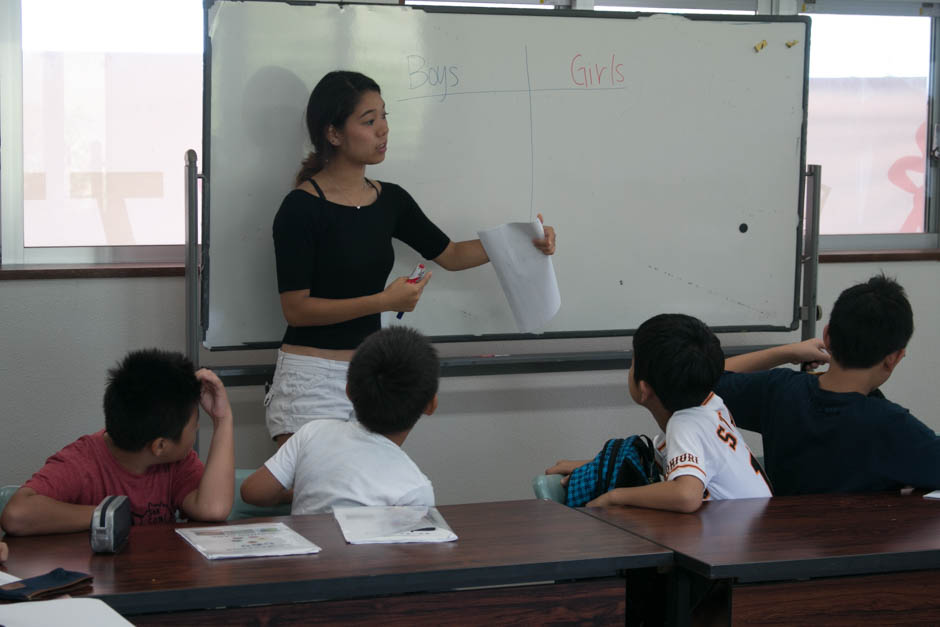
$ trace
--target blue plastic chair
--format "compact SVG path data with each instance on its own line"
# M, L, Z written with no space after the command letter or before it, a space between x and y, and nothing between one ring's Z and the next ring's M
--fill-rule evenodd
M252 505L243 501L240 494L240 489L244 480L254 472L254 469L235 469L235 492L232 510L227 520L236 520L248 518L282 516L288 516L291 512L291 504L286 504L269 507L264 507Z
M561 483L562 475L554 474L551 475L541 474L533 478L532 485L536 498L546 500L552 500L564 504L566 501L566 489Z
M0 515L9 501L13 495L20 487L19 485L8 485L0 487Z

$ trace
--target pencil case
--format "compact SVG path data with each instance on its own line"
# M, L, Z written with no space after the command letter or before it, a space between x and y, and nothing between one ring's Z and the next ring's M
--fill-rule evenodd
M0 586L0 600L9 601L43 600L60 596L66 594L75 594L90 592L93 579L90 574L74 571L68 571L58 567L46 574L11 582Z
M124 547L129 535L131 524L131 518L130 503L128 497L122 496L107 496L96 508L92 517L90 531L90 539L91 547L94 552L116 553Z

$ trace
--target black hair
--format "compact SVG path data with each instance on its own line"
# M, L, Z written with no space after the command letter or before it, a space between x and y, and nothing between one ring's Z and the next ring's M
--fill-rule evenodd
M718 382L724 367L724 355L718 338L704 323L693 317L682 314L660 314L649 319L640 325L633 338L633 369L635 384L644 381L651 387L666 409L672 412L700 405L708 396Z
M370 91L381 93L379 85L372 79L360 73L351 71L332 71L323 76L312 91L307 105L305 118L310 140L314 148L303 162L296 178L296 184L299 185L322 169L335 152L335 147L327 140L327 132L330 126L341 129L360 101L363 94Z
M440 366L436 350L422 334L407 327L390 327L371 334L356 350L348 368L348 393L360 423L369 430L384 435L389 435L412 428L437 393Z
M195 374L194 364L182 354L154 349L132 351L113 368L108 371L108 379L103 402L106 430L115 445L122 450L134 452L141 450L154 439L162 437L178 442L200 399L201 385Z
M870 368L892 353L905 348L913 333L913 313L903 287L894 280L881 274L873 277L867 281L848 288L842 292L834 304L829 321L829 345L834 361L844 368Z

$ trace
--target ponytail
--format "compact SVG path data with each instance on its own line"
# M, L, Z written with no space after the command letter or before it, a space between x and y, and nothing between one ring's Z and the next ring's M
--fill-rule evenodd
M318 153L311 151L306 158L302 161L301 168L296 177L295 185L298 186L319 172L324 168L325 164Z

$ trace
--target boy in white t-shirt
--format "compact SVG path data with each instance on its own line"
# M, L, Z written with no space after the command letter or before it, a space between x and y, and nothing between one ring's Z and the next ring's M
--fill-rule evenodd
M439 367L436 351L419 332L403 327L390 327L372 334L357 349L349 365L346 389L355 411L355 420L318 420L309 422L296 432L266 463L243 482L240 492L244 501L261 507L290 501L293 488L292 514L330 513L334 506L434 505L433 489L429 480L400 447L421 415L430 415L436 410Z
M723 371L724 357L718 338L698 319L682 314L660 314L644 322L633 337L633 357L628 376L629 391L634 401L648 409L665 434L657 436L654 443L666 481L644 486L614 489L589 502L588 506L629 505L684 512L695 512L704 500L771 496L771 491L765 475L736 428L730 412L712 391ZM588 461L561 460L547 470L545 474L564 474L564 484L571 472Z

